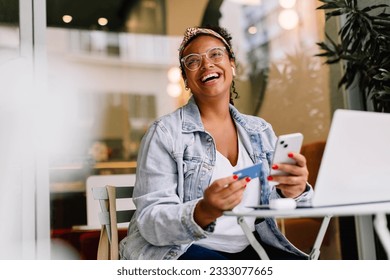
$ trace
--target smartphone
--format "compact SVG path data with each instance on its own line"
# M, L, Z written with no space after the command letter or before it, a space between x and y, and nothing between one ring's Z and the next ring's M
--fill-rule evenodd
M246 168L233 172L233 174L236 174L239 178L240 179L247 177L249 177L252 179L259 177L261 172L261 163L258 163Z
M288 157L289 152L299 153L303 142L303 135L300 133L293 133L291 134L287 134L279 136L276 143L273 157L272 164L283 163L295 164L295 160ZM279 170L275 170L271 169L270 175L287 175L287 173Z

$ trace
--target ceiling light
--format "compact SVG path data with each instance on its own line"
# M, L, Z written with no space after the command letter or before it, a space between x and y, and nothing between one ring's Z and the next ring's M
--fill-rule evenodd
M167 91L168 95L175 98L180 96L182 92L182 89L180 85L176 83L169 83L167 87Z
M257 33L257 27L255 26L250 26L248 29L248 33L253 35Z
M296 11L291 9L287 9L289 10L284 10L280 12L278 19L280 25L283 29L290 30L294 29L298 24L299 19Z
M175 66L169 69L167 73L168 79L170 82L174 83L178 83L180 81L181 77L181 71L179 67Z
M98 19L98 23L100 26L104 26L107 25L108 21L106 18L102 17Z
M73 19L72 16L68 15L64 15L62 18L63 22L66 23L70 23L72 20Z

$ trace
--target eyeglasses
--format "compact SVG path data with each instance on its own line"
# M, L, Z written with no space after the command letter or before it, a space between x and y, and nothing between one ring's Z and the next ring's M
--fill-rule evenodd
M185 66L188 70L193 71L195 71L200 68L202 62L202 58L204 54L213 64L217 64L221 62L222 62L226 48L224 47L215 47L208 50L205 53L197 54L196 53L190 54L184 57L180 60Z

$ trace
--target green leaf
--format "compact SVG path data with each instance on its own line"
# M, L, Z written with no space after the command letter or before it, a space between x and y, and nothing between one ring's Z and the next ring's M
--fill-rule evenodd
M334 2L338 2L334 0L319 0L321 2L326 3L330 3L337 4Z
M338 57L339 58L331 59L326 60L327 65L328 64L332 64L336 63L340 61L340 58Z
M375 9L380 8L386 8L390 6L386 4L378 4L380 5L375 5L367 7L363 9L362 8L362 12L367 13Z
M350 4L353 4L353 8L356 8L357 6L357 0L352 0L354 1Z
M317 7L317 9L325 9L323 10L331 9L335 9L339 8L338 6L333 3L329 3L331 4L325 4L321 6Z

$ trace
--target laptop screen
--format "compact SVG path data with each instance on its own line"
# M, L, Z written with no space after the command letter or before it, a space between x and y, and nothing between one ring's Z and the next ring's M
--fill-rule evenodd
M322 160L317 179L315 189L315 193L313 199L313 206L341 205L348 204L363 203L385 201L390 201L390 114L361 111L345 110L340 109L335 111Z

